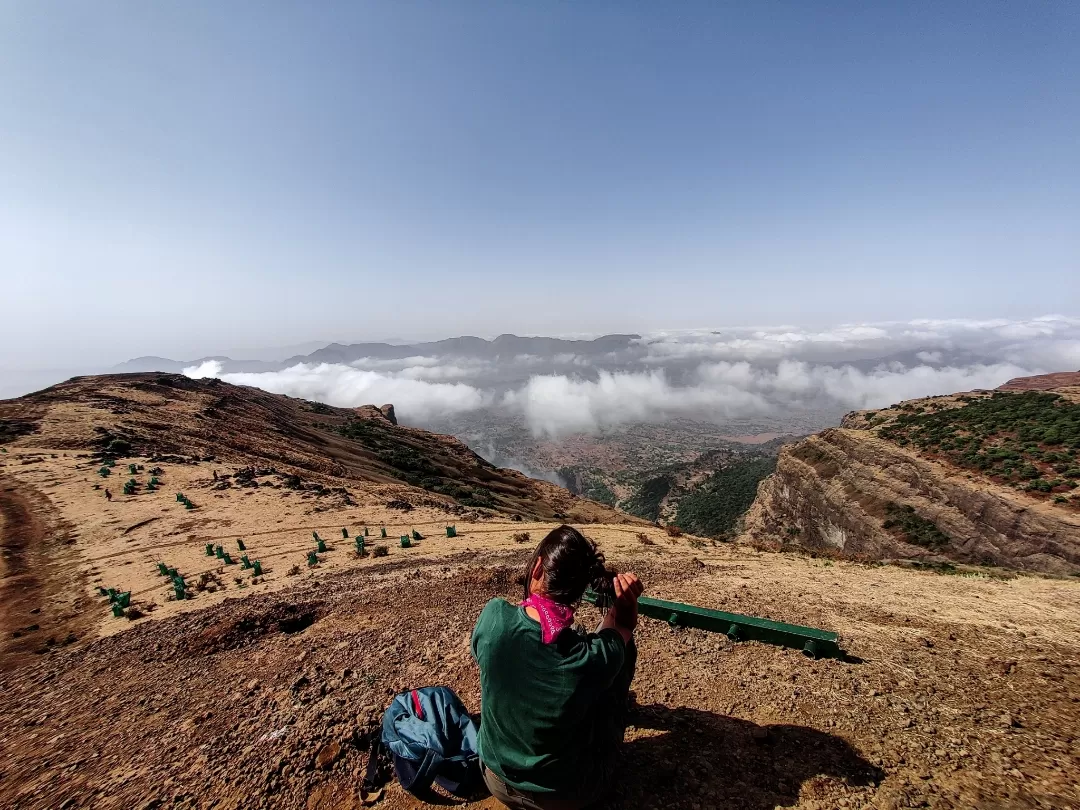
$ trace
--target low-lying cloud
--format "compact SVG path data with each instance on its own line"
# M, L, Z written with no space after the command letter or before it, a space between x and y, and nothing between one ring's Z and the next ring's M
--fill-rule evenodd
M193 378L216 377L233 384L253 386L267 391L310 399L340 407L355 407L359 405L393 403L398 417L410 423L420 424L439 416L478 409L491 402L491 395L465 383L428 382L388 373L356 369L343 364L299 364L281 371L254 373L221 373L221 363L209 361L197 366L184 369L184 374Z
M937 355L936 359L927 357L927 362L942 363L953 357L972 358L984 363L1006 362L1027 367L1080 368L1080 318L1052 315L1025 320L986 320L954 319L842 325L826 329L811 330L782 326L661 332L641 339L645 363L664 364L676 360L709 360L746 361L754 363L775 362L788 359L830 363L880 358L907 353Z
M192 377L214 376L235 383L344 406L393 402L402 421L420 425L483 409L502 409L521 416L534 434L555 437L683 416L718 421L768 417L774 420L812 411L835 421L847 410L882 407L905 399L982 388L994 388L1013 377L1080 368L1080 319L1051 316L1021 321L993 320L912 321L907 323L855 324L817 331L780 327L701 330L643 336L630 356L519 356L498 362L483 358L419 356L390 361L365 358L349 364L299 364L278 372L225 374L214 360L185 370Z

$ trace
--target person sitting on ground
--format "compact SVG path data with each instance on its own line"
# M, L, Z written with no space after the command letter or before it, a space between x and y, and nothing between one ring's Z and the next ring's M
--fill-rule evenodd
M626 730L629 689L635 670L637 653L633 638L637 620L637 599L644 588L634 573L613 574L593 541L565 524L550 532L537 547L525 572L524 601L518 606L498 597L486 603L472 634L471 648L480 670L482 697L479 750L485 783L495 797L512 810L577 810L599 801L613 782L613 758ZM595 633L583 634L572 627L575 607L589 585L606 593L614 591L615 601Z

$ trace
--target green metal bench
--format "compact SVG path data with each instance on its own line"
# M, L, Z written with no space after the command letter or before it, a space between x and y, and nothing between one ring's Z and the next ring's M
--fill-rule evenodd
M673 627L688 627L726 634L733 642L751 640L801 650L810 658L832 657L841 659L845 655L839 644L838 634L820 629L772 621L756 617L705 608L643 596L638 599L638 610L640 615L668 622ZM585 600L601 607L606 605L608 599L590 590L585 593Z

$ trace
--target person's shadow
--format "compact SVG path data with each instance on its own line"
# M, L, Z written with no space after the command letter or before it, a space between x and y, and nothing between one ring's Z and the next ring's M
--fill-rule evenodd
M777 806L794 804L804 783L818 776L834 777L853 785L876 785L885 775L841 738L813 729L794 725L760 726L752 722L696 709L655 704L638 707L629 720L636 730L627 734L606 808L699 806L703 808L739 808L743 810L771 810Z

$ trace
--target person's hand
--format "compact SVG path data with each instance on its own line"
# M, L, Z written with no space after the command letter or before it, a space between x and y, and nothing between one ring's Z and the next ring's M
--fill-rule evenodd
M643 585L635 574L629 572L617 574L614 579L615 600L614 604L615 624L627 630L633 631L636 627L638 615L638 598L643 591Z

